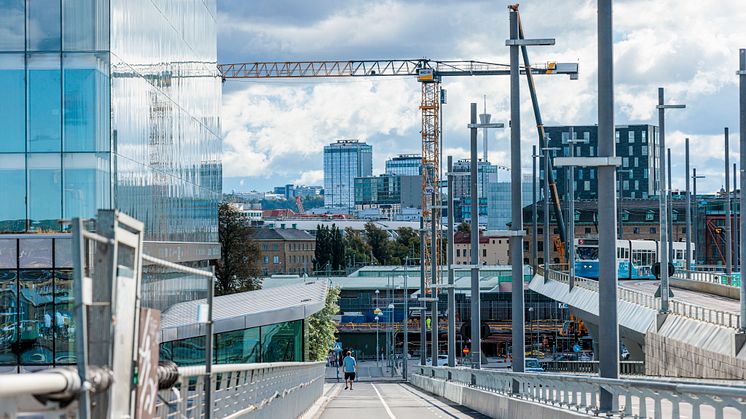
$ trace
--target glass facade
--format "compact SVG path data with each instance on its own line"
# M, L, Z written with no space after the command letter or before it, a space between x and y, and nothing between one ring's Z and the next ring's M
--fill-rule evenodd
M359 177L372 177L372 147L366 143L355 140L342 140L324 147L324 199L325 207L345 209L349 211L355 207L355 197L354 178Z
M496 222L495 208L497 201L497 166L491 164L487 162L479 161L477 167L477 195L479 199L479 213L480 217L479 224L486 225L491 229L495 228ZM454 199L456 200L454 215L457 222L466 221L470 222L471 218L470 206L471 174L463 176L456 176L453 180ZM465 159L456 161L453 166L453 172L470 173L470 161Z
M75 363L75 332L72 275L72 263L69 237L52 235L48 238L0 238L0 373L31 370Z
M302 362L304 353L303 328L303 319L251 328L220 333L215 334L213 344L213 363L222 364L272 362ZM161 359L169 359L181 366L204 364L205 348L205 337L195 337L162 343L160 347L160 353Z
M0 184L6 199L0 210L0 233L62 231L64 227L57 220L75 217L94 217L97 209L116 207L146 223L146 240L217 241L217 208L221 186L219 105L221 98L221 82L216 66L215 0L188 0L175 7L160 7L151 0L126 1L122 0L0 0L0 109Z
M385 170L387 175L408 176L421 176L422 160L421 155L400 155L390 159L385 162Z

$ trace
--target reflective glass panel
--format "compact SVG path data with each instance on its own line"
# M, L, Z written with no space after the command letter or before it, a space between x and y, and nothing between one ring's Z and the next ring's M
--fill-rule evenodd
M28 154L28 196L29 231L61 231L61 226L58 221L61 217L61 206L62 180L60 154Z
M52 268L52 239L19 239L19 267L24 268Z
M3 92L0 96L0 128L0 152L25 152L25 71L24 54L0 54L0 92ZM2 28L3 17L0 17L0 44L4 35ZM0 0L0 12L2 12L2 0Z
M108 49L109 25L109 0L63 0L63 50L68 51L85 51L104 50Z
M65 319L60 312L55 312L53 302L53 276L51 270L20 270L19 316L20 315L18 344L20 353L20 364L51 364L53 360L53 339L54 327L71 321Z
M0 365L12 365L17 363L16 349L18 338L18 305L17 282L17 270L0 270Z
M27 8L27 16L26 37L28 50L35 51L59 51L61 47L61 14L60 10L61 0L30 0L26 2Z
M0 268L5 269L16 269L18 261L17 260L17 239L0 239Z
M57 268L72 268L72 250L71 239L64 239L58 238L54 240L54 266Z
M64 119L63 123L64 141L64 150L69 151L105 151L109 150L109 109L108 62L106 54L76 53L63 55L64 101Z
M28 71L28 151L34 152L55 151L60 151L61 147L61 85L60 54L29 54L27 63Z
M83 153L65 153L63 158L64 180L64 218L82 217L87 218L95 217L97 209L110 208L110 191L109 156L105 154Z
M302 321L294 321L265 326L261 326L262 346L262 362L302 361Z
M205 337L196 337L172 342L172 358L171 360L180 366L196 365L205 364Z
M73 274L71 270L55 270L54 297L54 312L55 319L53 327L55 343L54 350L54 357L56 365L72 364L76 364L75 341L75 330L74 311Z
M251 363L260 362L260 331L258 327L249 329L221 333L217 335L216 348L216 363L222 364L239 363Z
M24 51L24 0L0 0L0 51Z
M23 232L26 228L26 183L25 156L22 154L0 154L0 190L3 194L3 201L0 207L0 232Z

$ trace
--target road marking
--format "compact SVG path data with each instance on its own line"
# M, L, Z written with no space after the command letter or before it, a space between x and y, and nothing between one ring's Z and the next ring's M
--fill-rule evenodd
M379 398L379 399L384 407L390 419L397 419L395 415L394 415L389 407L374 384L371 383L371 385L375 391Z

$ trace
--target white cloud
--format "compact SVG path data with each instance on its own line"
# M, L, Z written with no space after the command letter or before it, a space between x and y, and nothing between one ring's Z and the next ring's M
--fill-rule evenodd
M722 164L722 126L736 127L736 103L732 101L738 48L746 47L746 8L741 0L720 0L714 8L695 1L620 0L615 2L615 90L617 123L657 123L657 87L664 86L668 103L687 103L687 110L671 112L668 121L669 143L683 158L683 137L692 137L692 165L714 174L702 183L704 188L715 188L715 174ZM323 145L340 138L359 138L373 143L376 170L382 170L384 158L402 152L419 152L419 85L411 79L336 79L327 84L317 81L247 83L224 95L225 176L251 176L264 179L302 179L305 173L321 170ZM380 2L350 2L305 25L292 20L256 20L221 10L221 30L234 36L231 45L240 43L264 57L276 54L284 59L318 59L400 58L416 54L436 59L480 59L507 63L508 1L489 2L439 1L422 2L389 0ZM577 82L563 77L536 77L538 93L545 125L596 124L596 0L538 1L522 4L522 18L527 37L556 37L556 46L529 50L534 64L551 60L580 63L581 76ZM509 90L507 77L447 78L442 85L448 90L449 103L444 107L444 156L468 157L469 102L478 102L481 113L481 94L488 95L488 109L496 122L509 122ZM521 79L522 149L524 171L531 170L530 147L536 143L536 128L526 85ZM496 164L509 165L509 129L491 133L490 158ZM732 132L732 143L736 143L737 134Z
M323 170L309 170L301 173L300 177L292 181L293 184L298 185L323 185L323 180L324 174Z

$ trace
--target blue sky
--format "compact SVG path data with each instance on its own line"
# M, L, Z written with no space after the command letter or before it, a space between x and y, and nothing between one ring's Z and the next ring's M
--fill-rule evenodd
M685 103L688 109L669 111L667 119L667 144L673 149L673 188L684 188L683 138L691 137L692 166L708 177L700 182L702 191L718 190L723 183L723 126L731 129L731 162L737 162L738 131L737 48L746 48L746 8L741 0L718 0L715 8L693 0L616 0L615 5L615 72L616 124L657 123L657 87L665 87L670 103ZM399 153L418 153L420 148L419 89L417 81L407 78L364 79L232 81L224 82L222 120L223 127L224 191L265 190L284 183L322 184L322 146L339 139L358 138L373 145L374 172L381 172L385 159ZM219 62L232 62L333 59L393 59L397 58L472 59L508 63L508 49L503 45L508 31L508 1L467 0L379 1L219 0ZM521 14L527 38L556 37L556 47L534 47L530 53L534 64L548 61L579 62L581 75L577 82L563 77L538 77L537 88L546 125L596 124L596 0L535 0L521 5ZM469 102L481 102L485 94L494 121L508 122L508 77L481 77L444 79L449 101L444 110L444 154L458 158L467 157ZM522 85L522 127L524 171L530 168L530 146L537 141L525 80ZM490 133L490 159L497 164L508 165L508 129Z

